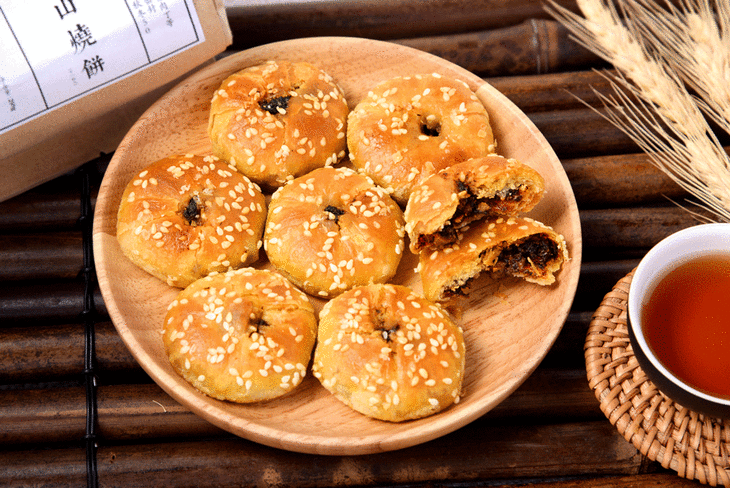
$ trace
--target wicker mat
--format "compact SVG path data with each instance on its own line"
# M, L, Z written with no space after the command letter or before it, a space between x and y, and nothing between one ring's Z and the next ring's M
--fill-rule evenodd
M682 477L713 486L730 487L730 421L706 417L683 407L664 396L646 376L639 366L629 341L627 326L627 298L633 272L622 278L606 296L592 317L585 344L585 356L589 383L600 403L600 408L618 431L644 455L668 469L674 470Z

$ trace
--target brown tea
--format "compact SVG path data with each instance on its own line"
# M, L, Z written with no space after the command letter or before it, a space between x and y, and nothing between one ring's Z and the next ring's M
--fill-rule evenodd
M730 254L719 254L699 257L681 265L662 278L643 307L643 329L648 345L663 365L680 379L699 390L719 397L730 398Z

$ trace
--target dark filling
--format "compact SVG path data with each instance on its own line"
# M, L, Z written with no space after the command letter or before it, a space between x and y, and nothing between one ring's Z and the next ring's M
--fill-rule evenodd
M496 272L503 272L516 277L533 276L541 276L548 263L557 258L559 252L557 244L545 234L535 234L505 248L501 253L492 270ZM466 297L468 289L475 277L471 277L463 283L443 291L443 297L447 299L459 296ZM536 274L532 265L540 272Z
M456 231L456 228L449 224L448 224L442 229L432 234L422 234L417 237L417 245L418 249L434 246L439 248L454 242L458 239L458 235Z
M472 277L460 285L449 288L444 290L442 294L445 299L450 299L458 296L465 297L467 296L467 292L470 285L473 281L475 277Z
M202 206L199 198L196 194L190 198L190 199L186 207L182 210L182 214L185 219L189 225L199 225L201 222L201 214Z
M261 109L266 111L274 115L280 114L278 109L286 110L288 107L288 103L291 96L280 96L282 97L277 97L267 100L262 100L258 102Z
M399 328L398 323L393 321L392 318L387 317L386 312L378 308L374 309L374 320L376 324L374 330L379 333L382 339L388 342L392 341Z
M345 211L337 207L331 205L327 205L324 210L328 213L332 215L331 219L332 219L337 223L340 216L345 214Z
M510 189L506 190L502 190L496 193L494 197L487 199L488 204L492 212L506 215L513 214L516 210L517 206L523 198L523 194L520 189Z
M254 333L262 333L262 329L270 325L261 317L257 317L259 318L254 319L249 322L249 337Z
M378 329L381 333L382 338L387 342L391 342L392 341L391 336L395 334L398 330L398 326L396 324L396 326L390 329Z
M464 185L467 193L466 197L460 199L458 208L448 224L459 228L480 217L488 214L505 215L514 213L517 205L522 200L522 194L519 189L513 189L498 191L493 197L485 198L479 198Z
M431 137L438 137L440 134L441 126L440 122L435 119L429 121L427 117L420 117L420 132L424 135Z
M484 216L491 215L505 215L513 213L522 198L522 192L518 189L503 190L488 198L479 198L471 192L468 186L457 179L457 187L460 193L467 192L466 197L460 199L459 204L454 214L447 224L440 230L430 235L419 235L418 240L419 249L433 245L440 247L455 242L458 238L458 231L470 223Z
M541 272L546 268L547 264L558 257L558 245L545 234L536 234L526 238L519 242L509 246L502 251L495 266L495 270L504 272L514 276L542 276ZM535 267L538 271L536 275Z

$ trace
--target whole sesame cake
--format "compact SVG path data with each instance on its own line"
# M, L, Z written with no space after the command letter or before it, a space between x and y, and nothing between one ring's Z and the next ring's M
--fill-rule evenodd
M271 197L264 237L264 248L271 263L283 274L309 294L322 298L333 297L355 286L385 282L395 275L405 248L404 239L405 233L402 211L383 189L374 184L370 178L346 167L317 169L277 190Z
M117 239L122 251L133 263L172 286L183 287L212 272L220 272L250 264L258 260L266 214L265 197L257 186L233 167L213 156L187 154L166 157L150 165L137 174L127 185L122 196L117 217Z
M346 126L349 109L342 90L328 74L309 63L300 62L270 61L264 64L248 67L227 77L212 97L208 129L214 154L230 162L253 181L266 188L277 188L293 178L303 175L316 168L335 164L346 155Z
M166 352L174 369L187 381L203 393L214 398L242 403L261 401L279 397L289 392L301 383L306 374L317 332L317 323L313 308L307 296L274 271L244 268L208 276L196 281L181 292L168 308L164 323L163 340Z
M365 415L382 420L397 422L425 417L444 409L460 399L466 356L462 331L441 307L414 293L407 287L389 284L376 284L355 288L329 301L320 312L318 338L313 361L313 374L325 388L350 407Z
M347 141L352 165L368 174L379 185L387 189L398 203L405 206L413 187L432 174L453 164L495 152L496 145L486 108L464 82L434 73L392 78L376 85L348 116Z

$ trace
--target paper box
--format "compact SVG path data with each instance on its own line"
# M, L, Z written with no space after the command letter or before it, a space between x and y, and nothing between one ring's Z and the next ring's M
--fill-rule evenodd
M231 44L232 37L222 0L33 0L0 0L0 202L75 168L105 152L112 152L132 125L149 106L180 80L211 61Z

